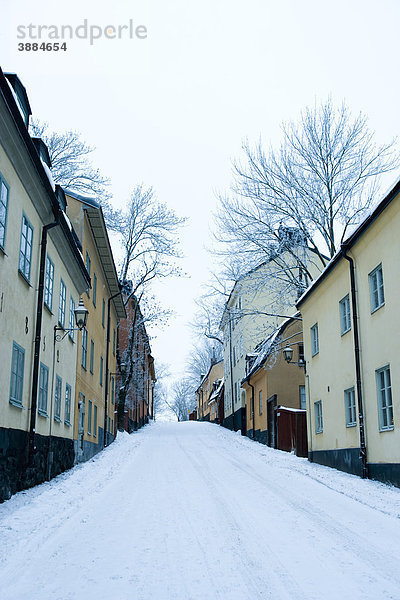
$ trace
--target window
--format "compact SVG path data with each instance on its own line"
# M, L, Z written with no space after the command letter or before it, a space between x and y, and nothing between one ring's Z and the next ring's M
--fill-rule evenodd
M356 412L355 397L355 393L354 386L344 391L345 410L346 420L346 427L351 427L356 425Z
M48 387L48 379L49 371L47 367L41 363L40 365L39 382L39 389L38 408L38 412L43 416L47 416Z
M55 420L60 422L61 420L61 404L62 384L62 380L57 374L56 379L55 387L54 408L54 418Z
M305 410L306 410L306 395L305 386L300 384L299 389L300 408L300 409Z
M24 214L22 219L21 238L20 245L19 266L19 270L21 274L25 277L28 282L30 281L31 262L32 252L33 228L28 220Z
M105 326L105 301L103 297L102 304L102 323L103 329Z
M97 437L97 405L94 405L93 426L93 433L94 437Z
M112 404L114 404L115 396L115 387L114 377L112 377L111 380L111 398Z
M44 303L51 312L52 306L53 293L54 271L54 265L52 261L48 255L46 260L45 279Z
M383 275L382 266L380 263L369 275L370 298L371 304L371 312L373 312L382 306L385 302L384 294Z
M386 366L376 371L377 394L378 398L379 426L380 431L393 429L394 425L393 418L393 411L391 387L390 366Z
M259 394L259 414L261 415L263 411L262 400L262 392L260 389Z
M23 348L14 342L13 344L12 357L11 370L10 393L10 402L15 405L22 406L23 381L24 371L24 356L25 352Z
M59 310L58 319L60 326L64 328L65 324L65 320L66 300L66 287L62 279L60 281L60 287L59 306Z
M298 346L298 361L300 364L304 364L305 360L304 353L304 345L301 343L299 343Z
M94 356L94 342L92 338L91 340L90 357L90 371L93 375Z
M240 339L240 354L242 358L243 356L243 336L241 336Z
M92 424L92 402L93 401L89 400L88 409L88 434L91 434Z
M97 289L97 277L95 273L93 275L93 294L92 298L93 304L96 308Z
M318 433L324 432L323 431L322 408L322 401L320 400L314 403L315 413L315 432Z
M74 340L75 314L75 302L71 295L70 300L69 321L69 327L70 331L69 332L69 336L71 340Z
M91 261L89 253L86 250L86 264L85 262L86 269L90 277L91 273ZM88 287L87 290L87 296L90 297L90 292Z
M113 354L115 357L116 349L116 331L114 327L113 334Z
M71 400L72 390L70 385L66 383L65 398L65 412L64 419L66 424L70 425L71 423Z
M81 364L84 369L88 368L87 367L87 329L83 327L82 334L82 351Z
M341 334L342 335L349 331L351 328L350 304L349 296L348 293L339 303L340 320Z
M103 384L103 358L101 355L100 360L100 386L104 385Z
M3 248L5 247L5 239L7 219L8 199L9 193L9 189L7 184L3 178L0 173L0 247Z
M311 340L312 356L313 356L319 353L319 343L318 326L318 322L311 327Z

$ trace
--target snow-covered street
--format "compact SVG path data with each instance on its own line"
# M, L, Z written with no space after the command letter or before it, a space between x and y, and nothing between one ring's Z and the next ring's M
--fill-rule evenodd
M400 599L400 490L338 472L252 442L220 427L207 423L156 423L133 435L120 434L116 442L99 456L46 484L19 494L0 506L0 600L70 600L74 599L157 600L259 599L290 600L334 599L355 600Z

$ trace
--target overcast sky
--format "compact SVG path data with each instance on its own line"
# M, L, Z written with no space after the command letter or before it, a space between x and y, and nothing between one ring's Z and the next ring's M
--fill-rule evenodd
M185 258L182 265L190 278L165 282L157 291L163 302L177 312L169 327L152 340L154 358L171 364L172 373L178 377L184 370L185 357L191 346L191 332L188 326L195 310L194 301L208 277L210 259L204 248L208 241L217 192L228 188L231 178L231 158L239 156L242 138L257 140L260 135L266 145L279 143L281 120L296 119L301 108L331 95L337 103L345 99L353 110L366 112L379 141L386 141L400 134L399 99L399 42L400 2L396 0L339 0L329 2L320 0L131 0L71 0L64 2L45 0L2 0L1 63L3 70L17 72L27 89L34 117L46 120L56 130L77 129L87 142L95 146L94 162L111 180L116 204L122 205L137 182L153 185L159 199L190 219L181 239ZM146 39L99 39L91 45L88 39L67 40L66 52L18 51L17 27L30 25L82 25L84 21L100 27L126 25L131 18L134 26L145 25L148 33Z

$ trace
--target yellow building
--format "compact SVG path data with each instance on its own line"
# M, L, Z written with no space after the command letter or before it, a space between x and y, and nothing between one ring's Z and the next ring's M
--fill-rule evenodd
M247 372L242 384L246 394L246 432L249 437L273 447L279 447L277 436L277 407L281 406L293 409L305 409L305 381L303 343L302 325L300 317L295 316L284 321L269 338L260 344L253 354L247 357ZM286 362L283 353L283 349L288 346L293 350L293 364Z
M399 312L400 298L399 240L400 222L400 184L399 181L346 241L320 277L297 303L303 317L305 353L307 365L307 387L309 447L310 460L351 472L400 485L400 357L399 352L400 322Z
M77 353L74 434L76 457L77 461L87 460L114 439L114 431L116 387L116 370L117 330L118 320L126 316L115 267L101 207L92 199L83 197L73 192L67 191L67 213L80 241L86 268L91 278L92 286L83 296L85 306L89 313L87 327L76 335Z
M0 395L0 499L6 498L19 489L36 484L72 466L74 462L73 430L76 359L76 346L67 336L61 344L55 340L55 327L65 330L75 326L74 308L78 306L79 296L91 283L65 213L65 197L61 188L54 186L50 173L51 164L46 147L40 139L31 139L28 133L30 109L26 91L16 74L4 74L0 71L0 340L0 383L2 391Z
M197 417L199 421L210 421L210 398L214 389L214 383L223 378L223 372L224 370L223 361L215 362L212 360L208 373L202 378L200 385L196 390L197 406ZM213 414L213 420L216 420Z

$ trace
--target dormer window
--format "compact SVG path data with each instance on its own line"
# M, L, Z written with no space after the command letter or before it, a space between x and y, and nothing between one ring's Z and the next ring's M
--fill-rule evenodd
M26 128L30 127L29 126L29 118L31 114L31 110L26 90L19 78L15 73L3 73L8 81L16 103L19 110L24 121Z
M49 169L51 169L51 161L49 153L46 145L41 138L36 137L32 137L32 140L36 149L36 150L40 157L42 161L46 164Z

